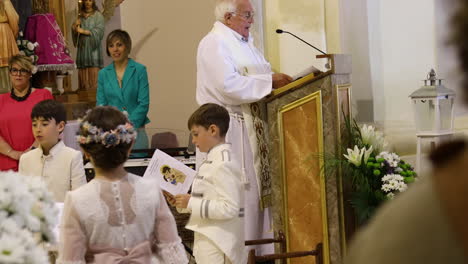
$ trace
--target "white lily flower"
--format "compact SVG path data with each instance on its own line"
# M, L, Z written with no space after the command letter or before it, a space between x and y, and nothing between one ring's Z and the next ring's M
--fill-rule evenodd
M388 148L388 144L385 139L383 135L383 133L376 131L374 126L364 124L360 127L361 137L362 135L362 140L365 145L373 146L373 148L376 152L380 152Z
M372 145L368 148L370 149L363 148L364 158L364 162L366 165L369 158L373 151L373 147Z
M364 124L364 125L360 127L360 130L362 138L364 144L371 145L371 138L374 137L375 133L375 130L373 126L368 125Z
M344 154L343 153L344 157L348 159L348 161L356 166L360 166L362 162L362 159L364 152L363 150L366 148L361 149L360 150L356 144L354 147L354 149L350 149L350 148L347 149L348 155Z

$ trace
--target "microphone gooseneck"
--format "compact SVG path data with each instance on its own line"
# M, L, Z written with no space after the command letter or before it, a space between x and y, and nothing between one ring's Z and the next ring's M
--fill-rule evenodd
M276 29L276 33L279 34L285 33L289 34L303 42L309 46L313 48L321 53L325 55L327 55L326 53L309 43L301 38L290 32L282 30L283 29Z

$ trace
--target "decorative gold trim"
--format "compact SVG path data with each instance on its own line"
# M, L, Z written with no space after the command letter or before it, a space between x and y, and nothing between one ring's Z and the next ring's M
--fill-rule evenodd
M296 87L311 80L315 78L317 76L313 73L311 73L286 85L272 91L271 95L275 96L284 92L294 87Z
M317 91L307 96L281 107L278 112L278 123L280 142L281 163L282 169L283 197L283 221L288 252L290 249L289 245L290 245L288 221L287 198L287 190L285 162L284 152L283 119L283 115L284 113L313 100L317 100L316 108L317 110L317 125L319 149L319 153L323 153L323 124L321 91ZM322 170L320 170L320 181L322 212L323 248L323 258L325 264L330 264L328 228L328 218L326 196L326 183L324 174ZM323 168L323 161L319 159L319 168ZM287 263L289 263L288 259Z
M332 74L329 70L326 72L316 73L312 73L294 81L294 82L274 90L265 98L265 102L269 102L287 93L311 83L326 77Z
M338 183L339 217L340 225L341 233L340 231L341 251L343 257L346 253L347 249L346 240L345 218L344 207L343 184L342 174L341 167L338 170ZM337 115L336 120L336 129L337 133L338 147L341 143L341 119L340 95L340 91L346 90L348 95L348 108L349 116L352 117L351 98L351 84L343 84L341 85L335 85L336 91L336 111ZM338 149L338 156L342 155L340 147Z

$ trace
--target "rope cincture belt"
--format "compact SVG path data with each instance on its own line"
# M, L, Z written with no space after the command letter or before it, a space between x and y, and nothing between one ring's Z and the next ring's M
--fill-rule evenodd
M245 161L244 148L244 126L245 120L242 114L231 112L229 112L229 115L233 118L240 124L241 130L241 168L242 172L241 179L242 183L246 185L249 184L249 181L246 175Z

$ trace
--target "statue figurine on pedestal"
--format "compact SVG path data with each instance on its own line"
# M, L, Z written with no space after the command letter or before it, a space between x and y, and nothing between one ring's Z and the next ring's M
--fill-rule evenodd
M49 13L49 1L47 0L33 0L32 3L32 13L35 14L42 14Z
M97 87L97 80L98 72L103 66L103 59L101 42L103 38L105 22L113 15L115 7L119 5L123 0L104 0L102 14L98 9L95 0L80 0L78 19L72 24L72 32L73 42L77 50L76 62L79 76L79 90L83 91L87 91L91 90L96 91Z
M19 30L18 23L19 17L12 4L9 0L0 0L0 94L10 92L10 81L8 69L8 65L9 59L13 56L18 54L19 52L16 40Z

